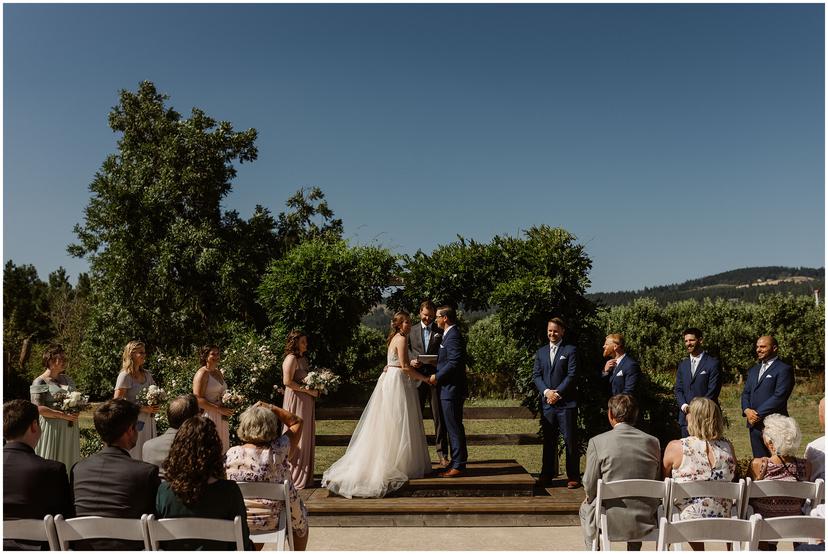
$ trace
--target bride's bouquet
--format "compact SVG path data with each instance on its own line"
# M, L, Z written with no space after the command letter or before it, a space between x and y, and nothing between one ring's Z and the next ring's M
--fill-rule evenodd
M335 374L330 369L320 368L309 372L306 376L303 381L305 388L318 391L321 395L325 395L336 390L339 386L341 382L341 378Z
M168 400L166 390L153 384L142 389L137 396L137 401L144 406L159 406Z
M68 414L79 414L88 405L89 399L87 395L83 395L80 391L76 391L68 392L63 390L52 395L53 408ZM73 426L73 422L69 421L68 426Z

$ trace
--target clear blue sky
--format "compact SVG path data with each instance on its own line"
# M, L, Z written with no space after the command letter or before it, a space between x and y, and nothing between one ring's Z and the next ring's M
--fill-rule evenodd
M199 106L214 118L259 131L259 160L241 167L225 206L248 217L257 202L279 213L290 193L303 186L321 186L351 242L382 245L398 253L428 252L460 235L483 242L539 224L561 226L576 234L593 260L592 291L638 289L753 265L824 266L824 5L196 5L81 5L5 4L4 16L4 260L35 264L42 277L63 265L74 278L88 266L65 254L89 197L88 185L118 137L107 127L107 115L121 89L135 90L140 80L152 80L182 115Z

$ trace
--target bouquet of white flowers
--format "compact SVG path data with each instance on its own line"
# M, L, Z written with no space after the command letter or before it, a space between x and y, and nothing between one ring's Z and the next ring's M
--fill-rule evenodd
M68 392L66 391L62 391L52 394L53 408L68 414L75 414L79 413L88 405L89 401L88 396L83 394L79 391ZM70 427L74 425L71 421L67 423Z
M341 378L335 374L330 369L320 368L309 372L306 376L303 381L305 388L318 391L321 395L325 395L337 389L341 382Z
M168 400L166 390L153 384L142 389L137 396L137 399L140 404L144 406L159 406Z

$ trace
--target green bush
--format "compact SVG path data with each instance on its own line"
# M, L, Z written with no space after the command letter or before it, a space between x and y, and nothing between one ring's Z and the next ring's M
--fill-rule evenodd
M469 330L467 343L469 387L475 397L517 397L521 390L521 382L527 366L531 372L532 362L531 355L524 349L519 348L517 342L502 330L499 319L494 314L475 323ZM525 368L521 373L520 368Z

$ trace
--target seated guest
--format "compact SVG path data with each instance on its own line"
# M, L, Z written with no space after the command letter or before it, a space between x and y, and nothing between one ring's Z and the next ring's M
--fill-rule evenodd
M796 457L795 454L801 442L801 433L798 425L793 418L779 414L770 414L765 419L762 437L765 445L771 453L770 457L755 458L751 463L748 476L755 480L806 481L809 469L805 459ZM803 501L792 497L767 497L750 500L755 512L761 514L764 519L768 518L800 514Z
M663 474L671 476L675 482L704 481L733 481L736 467L734 452L731 442L723 438L724 419L720 407L713 401L705 397L696 397L690 402L687 415L688 437L671 441L665 449L663 463ZM676 506L681 520L685 520L710 517L730 517L732 504L731 499L703 497L695 497L684 500ZM689 545L695 550L704 550L704 543L694 542Z
M817 479L825 479L825 436L823 434L808 444L805 450L805 459L809 468L807 480L813 482ZM825 406L825 399L824 397L819 401L818 414L820 425L824 434L825 426L825 420L824 416ZM826 504L822 503L812 509L810 513L813 516L824 517L825 505Z
M173 399L167 407L167 416L170 427L160 436L146 441L142 448L142 460L155 465L161 467L169 452L171 445L179 427L186 420L199 414L200 410L196 397L192 394L186 394ZM163 468L159 472L160 478L164 478Z
M160 518L195 517L233 520L237 516L241 516L246 550L252 550L246 518L246 510L241 492L235 482L225 479L223 460L223 447L214 423L209 418L195 417L183 422L176 435L167 458L162 465L167 479L159 486L156 501L156 512ZM235 543L195 539L167 541L164 548L176 550L235 550Z
M288 481L291 513L291 525L294 537L294 549L304 551L308 538L308 512L292 482L288 462L289 454L297 447L301 434L302 418L273 405L258 402L241 414L237 435L245 444L230 448L225 455L225 466L229 480L254 482L275 482ZM249 527L253 530L275 530L283 503L265 499L245 499ZM280 436L281 423L288 429Z
M591 544L597 533L595 521L597 482L600 478L607 482L626 479L660 479L660 447L658 439L634 427L638 413L637 403L631 395L617 394L608 400L608 417L612 430L598 435L589 440L586 456L586 465L583 481L586 497L579 510L579 514L587 551L591 549ZM627 550L640 550L641 542L636 540L645 536L658 527L657 515L658 499L624 498L606 501L609 534L618 540L627 540Z
M3 471L3 518L7 520L28 519L43 519L46 514L61 514L70 518L73 514L68 478L64 463L45 459L37 455L34 450L42 433L37 406L26 400L13 400L3 404L4 434L5 441ZM3 543L4 550L49 550L47 543L6 539Z
M142 423L138 420L139 406L124 399L112 399L97 408L94 414L94 426L106 446L97 453L77 463L72 469L71 480L76 516L99 516L123 518L140 518L142 514L154 513L155 496L160 482L157 466L131 458L129 450L135 447ZM83 549L140 550L144 545L140 542L104 539L83 541Z

